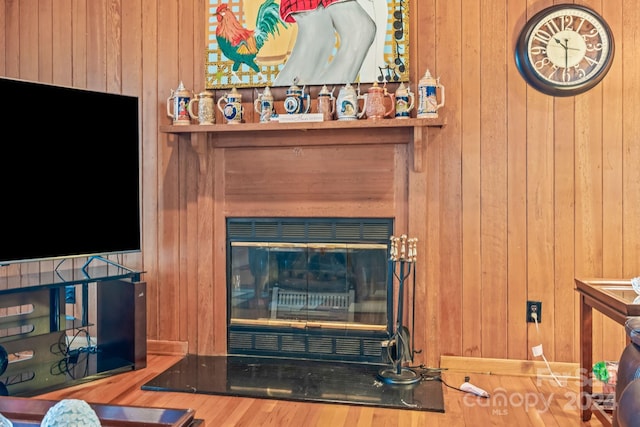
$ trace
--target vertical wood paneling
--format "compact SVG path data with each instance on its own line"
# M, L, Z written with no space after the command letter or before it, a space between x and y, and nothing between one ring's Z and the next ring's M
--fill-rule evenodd
M197 258L197 246L189 244L188 238L191 237L187 231L189 224L196 220L195 198L198 182L198 176L196 167L197 161L197 154L187 145L181 145L179 151L179 204L181 213L179 217L179 253L180 265L186 265L186 261L191 258ZM178 66L179 74L189 89L195 90L194 81L195 75L194 70L195 66L193 30L185 33L184 37L178 35L178 42L179 58L193 58L188 61L179 61ZM178 34L182 34L182 28L198 28L194 21L194 2L180 2L178 6ZM189 300L190 275L187 269L183 268L178 271L179 276L177 294L179 306L187 306L196 300ZM177 340L182 341L188 341L189 332L188 317L180 316L177 329Z
M53 53L52 44L53 40L52 33L52 0L40 0L37 2L38 8L38 27L37 31L38 43L38 81L52 82L52 65Z
M158 328L158 318L160 275L160 241L159 222L160 158L159 147L168 145L168 135L158 133L159 120L166 120L166 109L165 98L168 94L165 84L175 84L158 75L159 54L160 48L158 41L158 6L156 1L141 0L141 25L127 26L128 30L138 28L141 33L142 44L141 70L137 70L141 79L141 106L142 146L141 150L142 164L142 210L141 214L142 230L142 253L144 260L145 279L147 283L147 332L149 339L160 339Z
M513 62L513 47L520 28L536 12L556 2L551 0L485 0L478 2L428 0L411 2L411 85L429 69L446 86L445 128L428 131L424 173L402 171L409 156L404 147L396 147L393 203L388 208L400 215L398 223L420 237L419 282L416 294L416 348L425 350L420 360L434 366L442 354L492 357L531 358L530 347L542 343L548 360L577 361L579 356L577 299L572 278L597 275L630 277L640 275L640 218L635 207L640 205L640 151L637 141L640 130L640 74L635 50L640 10L634 0L590 0L582 2L604 13L614 32L617 47L614 65L602 83L584 95L562 99L546 96L525 85ZM146 271L149 339L188 342L189 353L224 353L226 321L224 255L225 214L225 150L213 151L204 135L193 146L184 138L158 133L158 125L169 123L165 100L181 81L196 93L204 89L205 0L0 0L0 74L140 96L141 105L142 199L143 254L117 258ZM594 360L615 358L624 344L622 329L595 313ZM525 300L543 301L543 321L538 329L524 322ZM50 262L0 267L0 275L54 268ZM404 192L409 192L409 205L403 206Z
M6 8L4 3L0 3L0 30L0 46L6 46L6 34L5 34L7 26L6 23ZM7 75L5 67L6 65L6 52L4 48L0 53L0 75Z
M20 26L20 2L8 2L4 1L4 8L5 14L4 21L4 52L5 74L6 76L15 78L19 77L19 70L21 63L19 48L20 44L20 36L19 32Z
M507 219L507 245L508 257L507 261L508 277L508 337L507 358L528 359L527 326L521 322L525 317L525 303L527 299L527 215L527 176L526 172L527 134L522 130L526 129L526 103L522 102L526 97L527 86L519 74L513 59L513 54L518 34L516 30L522 27L526 21L526 0L508 1L506 36L509 40L510 50L507 55L507 84L508 88L507 121L507 187L508 195L507 204L508 208ZM511 100L522 100L519 102L511 102Z
M179 159L180 147L186 144L179 144L179 138L171 137L169 142L158 146L159 158L158 182L159 200L158 209L159 231L159 247L164 249L159 251L159 279L157 307L158 336L166 340L179 340L179 325L183 318L179 299L180 281L179 255L180 251L180 201L183 200L180 191L180 164ZM183 68L180 53L180 39L186 37L187 29L181 29L178 20L179 2L171 1L159 2L158 15L158 41L159 46L158 75L159 85L157 89L166 95L160 102L166 105L165 100L170 94L171 89L176 89L180 81L187 79L185 83L190 89L190 74L186 75L181 74ZM166 108L164 114L166 120Z
M426 315L425 327L427 335L427 340L424 347L426 354L421 357L426 358L428 365L435 366L438 362L438 358L434 356L441 353L442 344L448 344L439 338L442 334L440 330L441 326L440 320L441 314L440 295L442 283L440 279L439 270L431 267L440 263L440 252L437 243L431 244L430 242L438 242L440 228L438 223L439 215L439 202L438 198L439 172L438 157L441 133L429 133L429 143L426 150L426 166L425 177L421 177L426 183L426 191L425 200L426 208L423 222L426 230L426 239L422 245L425 261L420 271L426 270L426 274L422 275L428 297L425 299ZM412 72L416 82L426 71L427 67L431 67L435 74L435 46L437 46L435 13L436 7L436 0L427 0L411 3L412 10L416 10L415 25L411 27L414 39L419 39L422 49L418 49L414 44L410 44L411 51L417 57L417 61L412 61Z
M462 274L462 236L461 231L462 205L460 200L461 188L461 161L460 116L462 109L461 91L451 89L463 87L464 76L461 66L462 50L461 19L464 9L464 1L436 1L436 7L432 11L435 15L435 57L432 64L422 65L421 73L429 67L434 76L440 77L446 93L446 107L438 113L445 115L452 126L446 126L428 150L428 158L429 172L427 178L429 195L427 201L429 207L428 244L436 252L439 266L432 282L427 285L439 286L437 329L441 354L460 354L464 346L462 339L462 297L463 293Z
M67 86L72 86L72 62L68 59L73 57L72 49L73 45L72 21L71 10L72 0L57 0L52 3L52 31L51 38L52 60L52 83Z
M553 195L554 147L553 135L554 129L553 109L555 104L554 99L538 92L528 86L526 93L527 115L527 163L526 167L527 183L527 289L528 299L546 302L543 306L543 316L545 312L544 306L553 306L554 286L554 259L553 244L554 240ZM529 348L534 345L543 344L546 354L553 354L553 339L551 333L544 333L540 336L529 333Z
M105 42L106 70L106 90L110 92L120 93L122 89L122 55L123 51L122 38L122 19L121 0L107 0L106 9L105 30L106 38Z
M87 88L95 90L107 90L107 84L106 80L107 72L107 46L108 40L106 31L107 29L107 0L91 0L86 3L87 30L87 50L86 55L87 59L86 70L86 74Z
M39 68L38 61L39 57L38 52L38 27L39 21L38 4L38 0L27 0L20 2L19 16L19 56L20 60L19 65L19 77L23 79L33 80L38 81Z
M226 211L220 207L224 205L224 196L227 183L224 174L225 150L211 150L212 154L210 158L214 167L214 180L204 188L210 192L206 193L212 195L210 203L215 214L207 217L203 229L212 231L210 240L205 236L204 242L208 245L204 248L205 262L209 260L208 256L212 257L203 286L208 284L208 288L203 289L202 307L212 314L211 318L214 322L202 325L204 331L198 336L205 339L203 344L209 344L203 349L217 353L226 353L226 326L227 318L226 309L221 302L226 303L226 286L216 286L216 284L225 284L226 276L225 266L220 264L227 259L224 255L226 250ZM208 211L203 213L208 216Z
M573 301L576 291L571 287L562 285L574 278L574 240L575 233L574 226L574 142L574 99L570 97L565 99L557 98L555 107L556 125L554 129L555 146L554 151L555 162L554 171L555 188L554 195L554 213L555 223L553 228L554 234L555 261L554 266L554 290L553 301L566 301L562 304L546 304L543 310L544 322L540 327L544 336L553 337L557 345L556 354L559 361L568 361L575 360L577 343L560 338L573 335L579 314L576 305L568 302ZM530 344L535 346L538 339L538 329L530 328Z
M73 33L72 46L73 52L71 60L73 76L72 80L73 86L82 88L87 87L87 51L88 47L87 32L87 0L72 0L72 25Z
M200 234L212 236L212 229L199 231L200 225L199 210L200 202L198 190L200 185L205 185L202 179L206 174L206 170L201 174L199 168L199 155L206 157L207 153L199 154L192 150L186 150L187 162L186 168L188 175L186 194L187 199L186 216L186 229L184 235L187 243L186 250L181 253L181 264L185 266L181 280L186 284L186 303L188 307L198 307L200 285L199 281L198 266L201 261L199 252L200 242ZM194 1L193 9L191 9L194 32L192 40L194 56L193 61L193 70L194 92L199 93L204 87L204 78L202 70L204 70L203 55L205 41L203 37L197 37L205 32L205 14L201 12L205 9L205 0ZM199 327L198 323L198 310L189 310L186 315L182 326L186 328L181 334L183 340L189 343L190 352L197 353ZM211 287L211 280L206 284Z
M462 258L465 260L462 267L462 318L461 331L463 347L462 354L472 357L482 354L482 334L483 314L482 305L477 303L482 300L481 211L481 147L478 136L481 132L481 123L482 105L481 86L486 77L481 71L481 55L483 43L481 21L482 2L466 2L461 17L462 54L460 71L455 80L460 82L464 80L462 91L457 91L461 98L460 119L465 125L461 130L461 173L462 224L461 233L465 238L462 247ZM498 54L496 59L502 61ZM490 23L484 22L485 27Z
M481 218L481 290L480 301L481 307L488 308L483 310L481 324L493 327L482 327L482 354L486 357L504 357L507 349L507 205L507 177L506 100L506 68L504 64L507 57L507 39L504 34L506 10L504 2L500 0L485 0L481 2L480 23L481 54L487 59L481 62L480 108L481 116L480 141L481 160L480 164Z
M120 3L120 29L121 49L119 63L119 70L121 74L122 88L122 93L128 95L137 96L141 96L142 92L142 74L140 71L143 67L143 58L142 41L143 35L142 26L142 0L127 0Z

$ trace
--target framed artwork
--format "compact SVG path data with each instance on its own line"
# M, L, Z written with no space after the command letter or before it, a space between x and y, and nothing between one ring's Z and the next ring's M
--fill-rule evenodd
M206 51L206 89L242 87L309 85L386 82L407 82L409 77L409 51L408 28L409 0L207 0Z

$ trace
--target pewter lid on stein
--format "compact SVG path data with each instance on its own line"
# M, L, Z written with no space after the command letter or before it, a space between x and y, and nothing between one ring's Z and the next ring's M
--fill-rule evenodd
M323 85L318 95L321 96L330 96L331 94L328 89L326 85Z

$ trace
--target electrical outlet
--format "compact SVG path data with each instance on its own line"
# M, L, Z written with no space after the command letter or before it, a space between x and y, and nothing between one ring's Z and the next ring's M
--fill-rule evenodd
M536 322L537 321L537 323L541 323L541 304L543 304L539 301L527 301L526 316L527 314L527 322L532 323ZM537 317L537 320L531 315L535 313Z

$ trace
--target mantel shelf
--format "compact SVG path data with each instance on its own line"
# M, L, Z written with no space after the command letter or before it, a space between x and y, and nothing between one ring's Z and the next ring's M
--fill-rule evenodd
M281 123L276 122L264 123L223 124L205 125L161 125L159 129L164 133L188 136L193 147L200 156L200 171L204 171L206 167L206 151L209 143L215 148L323 146L377 144L410 144L413 151L413 170L420 173L423 169L423 158L428 136L426 130L431 127L438 128L445 126L446 120L442 118L428 119L409 118L407 119L393 119L371 120L365 119L349 121L305 122Z

